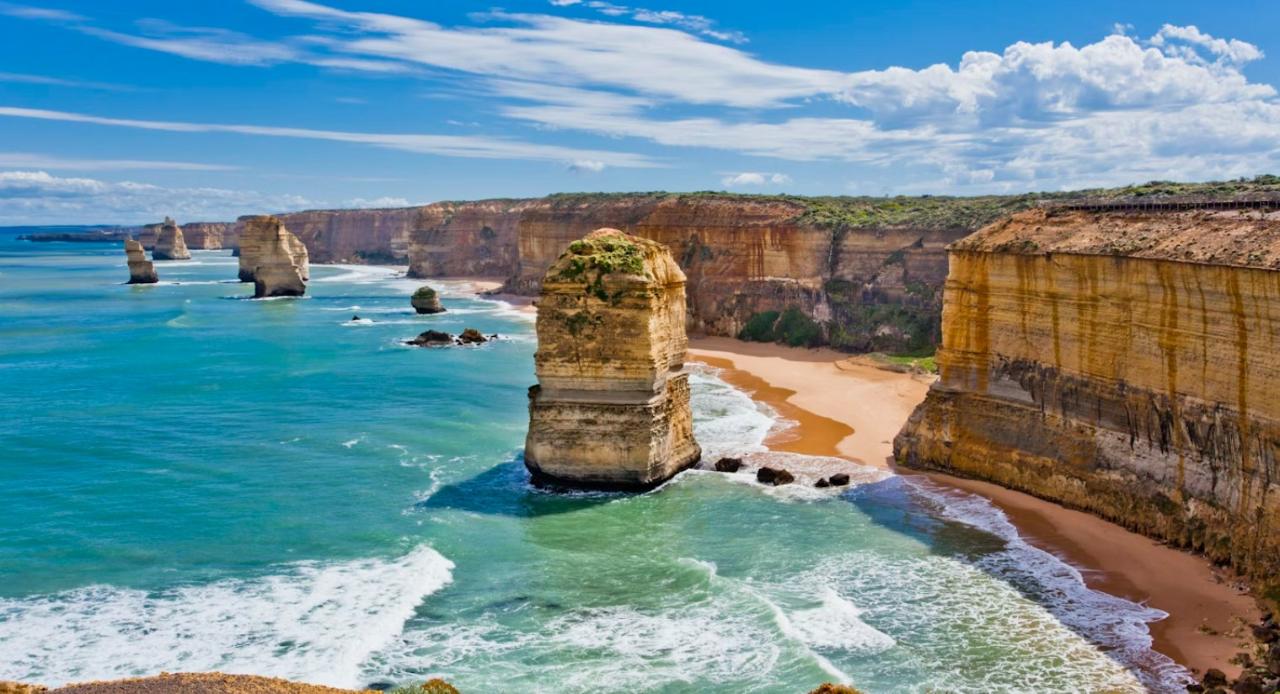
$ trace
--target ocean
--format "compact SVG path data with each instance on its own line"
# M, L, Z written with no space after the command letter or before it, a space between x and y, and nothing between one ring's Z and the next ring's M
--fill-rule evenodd
M530 487L521 459L535 346L532 317L501 302L478 298L467 281L432 281L449 312L417 317L408 302L419 282L390 267L316 265L306 299L251 300L229 251L195 251L192 262L156 262L161 284L128 287L123 250L113 244L28 243L0 232L0 679L49 684L180 671L252 673L344 687L387 687L442 676L465 692L804 692L825 681L844 681L868 692L1180 692L1185 670L1151 650L1148 623L1165 616L1157 610L1086 588L1077 569L1023 541L1002 513L981 498L868 469L840 494L793 486L765 489L742 477L694 470L647 494L551 493ZM692 378L695 431L707 457L757 450L784 420L700 366ZM428 328L458 333L467 326L502 338L476 348L419 349L401 343Z

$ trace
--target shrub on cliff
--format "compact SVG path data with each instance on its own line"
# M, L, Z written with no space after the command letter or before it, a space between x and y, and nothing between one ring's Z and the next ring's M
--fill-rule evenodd
M738 335L739 339L758 342L778 342L793 346L813 347L822 343L822 330L820 324L793 305L780 313L776 311L766 311L752 315Z
M739 333L738 338L746 341L763 342L775 342L774 326L781 314L777 311L766 311L752 315Z

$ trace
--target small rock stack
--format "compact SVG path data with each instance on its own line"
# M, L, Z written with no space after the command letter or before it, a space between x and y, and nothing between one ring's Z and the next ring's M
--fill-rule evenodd
M594 488L646 489L657 485L697 462L702 452L693 437L687 374L683 370L688 341L685 332L685 277L665 246L611 229L600 229L571 244L543 277L537 322L538 351L534 357L539 384L530 388L530 423L524 458L535 482Z
M128 284L146 284L158 282L158 276L151 261L147 259L145 251L141 243L132 239L126 239L124 244L130 276Z
M432 314L441 313L446 310L441 304L437 292L429 286L424 285L415 291L411 299L411 303L417 314Z
M190 260L192 256L186 244L182 231L173 219L166 217L158 230L152 253L153 260Z

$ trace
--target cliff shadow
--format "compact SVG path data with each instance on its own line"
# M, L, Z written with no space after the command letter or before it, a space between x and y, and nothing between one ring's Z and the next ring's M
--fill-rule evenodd
M854 488L842 494L841 499L856 508L871 522L891 532L906 536L924 545L929 555L955 559L1012 589L1050 614L1062 627L1074 633L1147 686L1160 677L1162 664L1146 657L1146 648L1132 649L1129 642L1096 619L1102 613L1113 619L1120 601L1135 604L1131 600L1088 587L1074 569L1065 572L1061 565L1070 563L1052 552L1037 547L1018 531L1003 511L982 496L936 484L925 478L896 476ZM1129 619L1141 621L1137 612Z
M514 458L496 465L466 480L443 486L427 499L414 506L423 509L448 509L468 511L479 514L530 518L583 511L632 494L623 492L579 491L536 486L532 482L521 453Z

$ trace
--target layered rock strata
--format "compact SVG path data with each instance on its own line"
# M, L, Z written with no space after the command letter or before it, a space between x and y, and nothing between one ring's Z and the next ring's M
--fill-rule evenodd
M235 224L226 222L190 222L182 225L182 231L188 248L206 250L235 249L238 245L238 241Z
M1157 212L1099 210L1034 210L992 225L952 246L943 315L943 343L938 355L940 378L895 441L895 454L902 464L987 480L1088 511L1170 543L1198 550L1253 577L1272 600L1280 597L1280 291L1280 211L1176 210Z
M389 264L408 264L407 246L410 232L418 222L422 207L407 207L386 209L316 210L277 215L290 231L306 245L312 262L320 263Z
M536 296L544 273L567 244L596 228L611 227L667 245L686 274L689 330L700 333L737 336L753 315L794 307L825 326L823 341L844 349L897 351L930 347L938 341L942 285L946 274L946 244L959 239L1007 209L1020 209L1025 199L908 201L933 212L887 218L883 223L875 222L881 202L703 194L625 194L621 195L561 195L533 200L492 200L469 203L443 203L424 207L408 238L410 276L426 278L464 275L506 277L504 292ZM826 203L839 208L839 214L827 214Z
M279 218L269 215L241 218L241 253L239 259L239 274L241 281L254 281L256 298L279 296L300 296L305 294L306 283L309 279L309 261L308 252L304 244L287 230Z
M184 235L180 227L170 218L166 218L156 233L152 256L153 260L188 260L192 258L185 241Z
M146 284L158 282L158 276L151 261L147 259L144 249L140 242L132 239L125 239L124 244L130 276L128 284Z
M683 370L687 346L685 331L685 277L668 250L661 245L611 229L600 229L571 244L542 278L537 323L538 349L534 360L539 384L530 388L530 423L524 459L535 481L586 487L640 489L653 487L698 461L701 451L693 438L687 374Z

